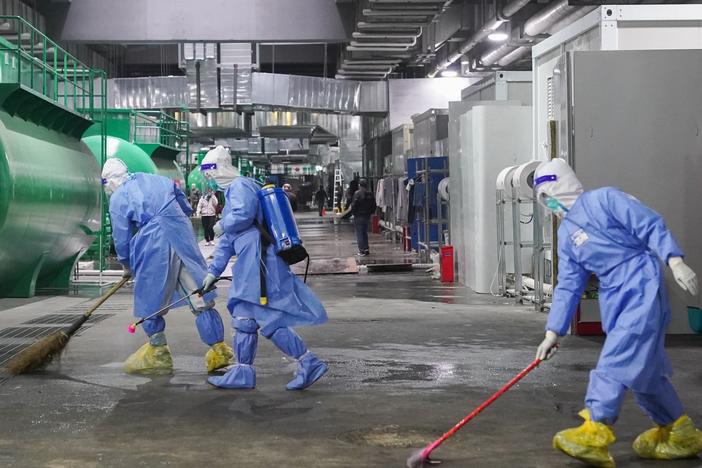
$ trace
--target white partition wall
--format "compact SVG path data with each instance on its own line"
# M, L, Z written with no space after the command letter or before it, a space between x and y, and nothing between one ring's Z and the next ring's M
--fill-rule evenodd
M465 164L462 168L461 184L465 190L463 202L465 216L462 242L464 261L460 272L466 285L478 293L489 293L495 290L495 275L497 268L497 248L495 183L498 173L507 166L522 163L531 159L530 150L532 126L531 106L483 105L474 107L461 117L461 136L462 160Z
M465 284L464 270L465 256L464 230L466 225L465 214L466 210L465 203L468 187L464 184L463 171L471 152L464 153L462 148L461 131L461 116L476 106L485 105L519 106L524 103L517 101L472 101L449 102L449 135L448 139L450 178L452 182L449 187L450 197L450 241L454 248L456 279L460 283Z

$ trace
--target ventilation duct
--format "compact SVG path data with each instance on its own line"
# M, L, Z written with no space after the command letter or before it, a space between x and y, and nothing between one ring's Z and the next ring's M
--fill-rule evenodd
M358 81L264 73L252 73L250 106L262 107L312 110L327 112L362 114L372 114L387 113L387 81ZM108 80L108 101L111 107L137 109L178 109L183 108L198 109L198 97L200 98L199 109L215 109L220 107L214 103L217 89L212 80L199 82L208 84L199 88L188 77L163 77L121 78ZM201 60L200 74L207 70L208 60ZM187 71L197 76L197 67ZM190 64L195 67L194 59Z

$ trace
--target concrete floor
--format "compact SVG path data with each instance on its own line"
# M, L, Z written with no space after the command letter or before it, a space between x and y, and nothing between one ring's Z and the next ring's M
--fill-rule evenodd
M448 429L530 362L541 338L545 315L502 299L474 295L460 287L440 285L422 272L312 276L309 283L326 305L331 320L323 326L298 329L311 349L331 365L327 376L304 392L286 392L283 387L290 378L295 364L262 338L256 362L259 388L249 391L218 390L206 384L203 360L207 347L199 342L191 314L185 309L176 309L167 316L167 332L176 367L174 375L151 378L124 375L121 361L145 341L143 335L129 335L125 328L131 320L131 293L119 293L98 312L108 317L79 332L61 359L42 373L11 378L0 384L0 466L34 467L147 466L342 467L401 467L412 451ZM434 453L448 467L582 467L554 450L549 443L554 432L577 424L589 370L596 361L600 340L568 337L558 355L529 376ZM676 370L674 381L692 417L702 423L702 405L698 400L702 383L700 339L672 339L670 354ZM629 397L615 430L619 439L611 448L619 467L702 467L701 459L664 463L638 461L629 446L637 434L651 425ZM0 300L0 330L42 315L65 310L79 311L91 301L84 297L49 297L39 301ZM335 244L326 248L342 258L353 253L352 232L348 225L308 223L313 229L327 229ZM375 235L371 249L378 258L406 257Z

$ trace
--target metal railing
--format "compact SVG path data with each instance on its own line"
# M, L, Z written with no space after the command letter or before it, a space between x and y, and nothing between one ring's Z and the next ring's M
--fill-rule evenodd
M167 147L181 150L185 150L190 130L190 125L188 121L180 120L160 110L107 109L107 113L110 119L129 119L129 142L136 144L155 144Z
M0 16L0 83L15 83L20 84L42 95L65 108L91 118L99 107L104 109L106 102L106 77L104 71L90 68L65 50L20 16Z

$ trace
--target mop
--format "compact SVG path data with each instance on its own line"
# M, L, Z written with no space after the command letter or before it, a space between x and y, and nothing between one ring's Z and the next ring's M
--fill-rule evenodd
M54 356L58 355L64 350L70 339L90 317L95 310L97 309L124 285L130 278L124 277L117 283L105 294L87 311L78 319L73 324L38 341L19 353L7 363L6 369L9 373L15 375L26 373L43 367L50 363Z
M407 459L407 468L422 468L442 463L438 460L431 460L429 457L432 452L444 442L458 432L462 427L479 414L539 365L542 361L537 358L533 362L488 399L448 431L439 438L421 450L414 453Z

